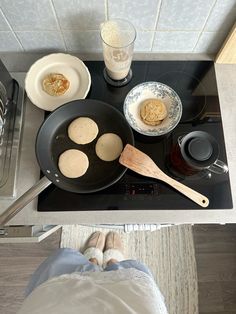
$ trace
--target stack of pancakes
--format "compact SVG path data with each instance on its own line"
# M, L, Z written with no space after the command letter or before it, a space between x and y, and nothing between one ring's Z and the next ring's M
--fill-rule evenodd
M141 103L140 114L142 120L145 124L153 126L157 126L158 125L166 118L167 114L167 110L165 105L161 100L157 99L146 99Z

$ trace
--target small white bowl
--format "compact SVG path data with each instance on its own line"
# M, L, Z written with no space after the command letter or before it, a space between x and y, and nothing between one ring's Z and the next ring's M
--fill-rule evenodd
M180 120L182 115L182 104L180 99L176 92L170 87L162 83L158 82L144 82L134 87L127 95L124 102L124 114L128 122L133 129L142 134L149 136L160 136L166 134L171 131L176 127ZM154 98L159 99L164 103L167 109L168 115L160 124L156 126L152 126L145 124L142 120L140 116L140 106L143 101L150 98Z

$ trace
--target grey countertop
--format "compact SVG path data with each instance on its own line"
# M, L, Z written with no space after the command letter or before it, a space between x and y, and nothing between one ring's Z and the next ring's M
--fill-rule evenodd
M232 192L233 198L234 208L230 210L209 210L205 209L197 210L166 210L120 211L57 212L39 213L36 209L37 199L34 200L12 219L8 224L15 225L59 224L113 224L136 223L156 223L160 224L171 223L175 224L190 223L236 223L236 178L233 173L236 173L236 125L235 121L236 115L236 65L224 65L216 64L216 72L225 138ZM40 171L35 157L34 148L34 144L37 131L43 119L43 111L33 105L27 99L25 110L25 118L23 128L23 135L17 186L17 197L30 188L39 178ZM1 201L0 213L4 211L7 206L9 206L12 200ZM22 79L23 72L14 75ZM20 70L13 66L11 70Z

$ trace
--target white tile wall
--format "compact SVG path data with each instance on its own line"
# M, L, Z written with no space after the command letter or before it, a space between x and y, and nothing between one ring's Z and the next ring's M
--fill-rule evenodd
M105 19L105 14L104 1L92 0L53 0L53 4L62 30L74 30L78 31L85 30L98 30L100 25Z
M115 18L124 18L131 21L137 30L137 38L135 44L135 51L150 52L203 52L216 53L236 19L236 0L144 0L140 1L134 0L20 0L14 1L0 0L0 51L60 51L89 52L96 52L101 51L101 43L99 33L99 25L103 20Z
M4 16L1 10L0 11L0 29L1 31L5 31L9 30L10 32L10 28L5 18L4 17Z
M194 48L198 40L199 34L198 32L174 31L176 32L157 32L154 39L153 47L153 51L168 52L188 52L193 51Z
M151 51L153 39L154 33L153 31L137 31L137 35L135 43L135 51L143 52L150 51Z
M13 51L22 51L22 49L19 43L15 37L15 36L12 32L8 31L3 31L5 32L0 32L0 51L4 52Z
M102 51L102 46L100 38L100 34L99 31L63 31L63 34L68 51L77 52L77 51L84 52L90 52L92 51L97 52Z
M164 0L161 8L160 15L157 27L157 29L161 30L174 31L179 30L200 31L203 27L210 13L212 7L215 1L216 0L194 0L196 1L188 0Z
M16 31L21 31L44 30L57 30L57 24L54 17L53 11L50 4L49 0L42 0L38 1L32 0L16 0L18 1L1 0L0 3L2 10L12 27Z
M208 31L218 32L229 31L229 30L232 25L236 20L236 0L218 0L215 5L207 22L205 27L205 31L210 32Z
M195 48L195 52L200 53L214 53L219 50L224 41L225 37L225 33L217 32L206 32L202 33L198 42Z
M136 29L141 30L154 30L155 26L156 18L160 3L161 0L148 0L150 1L144 0L140 1L122 0L108 0L108 10L109 18L115 18L117 17L129 20L134 25Z
M47 50L54 51L64 51L65 49L64 43L60 32L56 31L26 31L24 32L16 32L16 34L18 38L23 46L25 50L30 51L49 51Z

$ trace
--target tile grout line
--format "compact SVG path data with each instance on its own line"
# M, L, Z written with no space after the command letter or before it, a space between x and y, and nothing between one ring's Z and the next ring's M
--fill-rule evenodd
M105 19L107 22L109 14L108 9L108 0L104 0L104 4L105 14Z
M56 12L54 5L53 0L49 0L49 2L51 6L55 20L56 20L56 22L60 35L61 38L63 43L64 49L67 53L68 51L68 50L64 37L61 27L60 22L59 24L59 19Z
M215 0L215 1L212 6L206 19L200 32L197 40L195 45L192 50L192 52L193 54L197 46L204 31L206 25L213 10L218 0Z
M20 46L23 51L25 51L25 50L21 42L18 37L13 28L8 20L8 19L4 13L1 7L0 6L0 11L2 14L7 24L10 29L11 32Z
M158 4L156 18L154 26L153 38L152 39L151 48L150 50L152 53L153 49L154 41L157 29L158 22L160 17L160 15L162 4L164 0L160 0L160 3Z
M163 30L145 29L135 29L141 32L153 32L158 33L156 32L166 33L164 32L173 33L179 32L188 33L193 33L193 32L197 33L201 30L195 30L197 29L191 30L183 30L179 29L173 30ZM64 31L77 32L96 32L100 30L98 29L81 29L79 30L71 28L67 28L69 29L64 29ZM23 30L15 31L22 33L27 33L48 32L53 32L56 30L49 30L45 29L43 30ZM0 30L0 33L9 32L9 30ZM216 33L216 31L207 31L204 33Z

